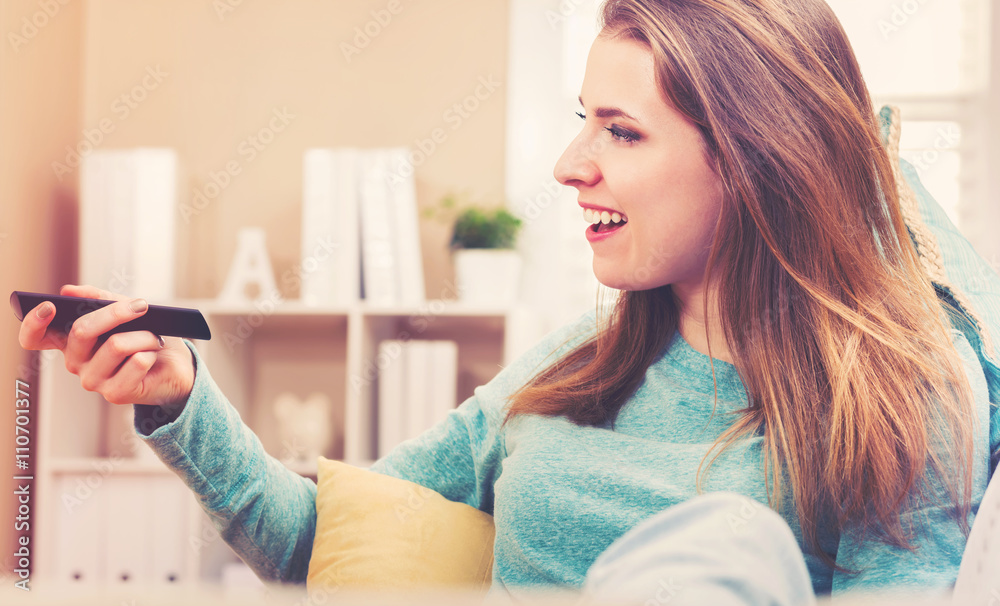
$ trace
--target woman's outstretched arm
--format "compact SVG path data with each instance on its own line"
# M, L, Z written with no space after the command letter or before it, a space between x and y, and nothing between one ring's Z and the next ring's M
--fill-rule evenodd
M195 361L195 379L191 394L180 410L139 404L134 405L136 432L185 483L192 491L220 535L263 581L304 584L306 578L315 529L316 512L315 508L316 486L314 482L291 471L276 459L267 454L258 438L242 421L238 413L218 387L193 345L187 342ZM196 537L193 546L204 547L205 537Z
M135 430L189 487L223 538L261 579L274 582L305 583L316 526L316 484L292 472L266 452L257 437L242 421L237 411L221 392L194 348L189 345L196 364L194 387L182 408L135 405ZM593 311L554 331L501 372L434 427L418 437L401 444L373 465L371 470L411 481L436 491L451 500L465 503L492 514L494 483L504 451L500 423L507 395L526 381L538 366L579 341L593 326Z
M60 349L68 371L79 376L82 386L115 404L134 404L136 431L188 485L225 539L263 579L278 581L305 581L315 524L315 484L291 472L268 455L215 384L192 344L173 337L162 338L147 331L127 331L102 339L102 335L121 324L144 314L149 308L143 299L131 299L90 286L64 285L59 292L63 295L107 299L117 302L86 314L74 322L68 334L49 328L56 312L52 303L43 303L25 315L18 337L23 348L34 350ZM191 537L197 547L204 538Z

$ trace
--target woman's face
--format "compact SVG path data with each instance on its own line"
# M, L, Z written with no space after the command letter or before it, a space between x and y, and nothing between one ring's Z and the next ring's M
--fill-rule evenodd
M560 183L577 188L581 213L588 217L587 208L622 216L620 228L613 221L594 233L591 226L584 228L594 253L593 269L598 280L608 287L625 290L645 290L668 284L696 286L701 284L722 201L722 185L705 150L703 139L697 127L665 101L656 85L652 52L641 42L600 35L590 50L581 95L585 124L579 135L573 140L555 166L554 176Z

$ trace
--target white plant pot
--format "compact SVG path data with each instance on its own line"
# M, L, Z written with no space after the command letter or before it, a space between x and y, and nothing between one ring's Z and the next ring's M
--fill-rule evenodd
M480 305L510 305L518 299L521 265L522 261L519 252L511 249L460 249L453 252L453 259L459 300L465 303Z

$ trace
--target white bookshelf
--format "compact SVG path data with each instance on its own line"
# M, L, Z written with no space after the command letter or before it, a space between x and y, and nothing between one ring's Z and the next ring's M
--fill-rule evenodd
M38 448L35 485L38 496L35 523L34 577L40 582L96 584L219 582L223 567L237 558L217 537L189 490L159 460L140 449L139 457L124 457L113 452L133 430L127 418L132 406L115 406L81 387L78 378L64 369L61 354L43 360L40 370ZM449 339L459 344L457 406L524 349L525 317L524 310L467 306L455 301L430 301L422 305L374 308L362 302L338 307L311 307L289 299L263 314L253 305L224 304L213 300L178 300L158 303L201 309L212 331L212 340L194 342L213 378L270 454L280 458L281 445L275 435L271 404L278 391L290 391L302 396L317 390L329 396L333 404L332 419L335 436L324 456L368 467L376 456L378 378L376 357L379 342L385 339ZM80 507L68 513L66 493L79 486L78 480L96 485ZM67 553L68 545L85 545L102 541L105 553L131 554L135 557L109 561L91 556L89 546ZM316 467L313 461L285 463L293 472L315 479ZM149 498L156 500L157 515L149 514ZM178 507L164 508L162 502L177 503ZM149 486L149 496L135 486ZM150 544L155 539L170 545Z

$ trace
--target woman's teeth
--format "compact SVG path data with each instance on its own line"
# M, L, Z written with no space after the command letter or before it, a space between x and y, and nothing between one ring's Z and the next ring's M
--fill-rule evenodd
M611 213L607 211L598 211L587 208L583 209L584 218L587 222L595 225L599 223L602 223L606 225L610 223L621 224L627 223L627 219L618 213L617 212Z

